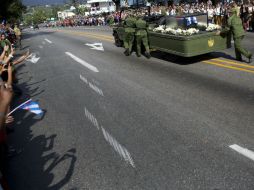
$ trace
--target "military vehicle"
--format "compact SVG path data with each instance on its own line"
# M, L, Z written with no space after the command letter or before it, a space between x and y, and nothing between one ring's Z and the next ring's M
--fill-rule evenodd
M228 33L223 36L215 34L220 28L219 26L212 24L208 24L208 18L207 14L185 14L187 15L175 16L150 16L144 17L148 24L148 35L150 48L153 49L184 57L190 57L223 50L231 47L231 37ZM123 47L124 27L123 23L113 27L113 34L115 41L115 45L118 47Z

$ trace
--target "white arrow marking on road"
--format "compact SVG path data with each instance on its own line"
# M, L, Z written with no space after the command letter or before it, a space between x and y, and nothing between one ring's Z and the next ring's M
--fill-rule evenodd
M254 161L254 152L245 148L243 148L240 146L236 144L232 144L234 145L230 145L229 147L234 150L243 155Z
M45 42L46 41L51 44L53 42L45 38Z
M92 49L100 51L104 51L104 49L102 43L95 43L91 44L88 43L84 44L93 48L90 49Z
M35 64L36 63L39 61L40 57L36 57L36 55L37 54L33 53L29 55L26 60L31 62Z
M65 54L69 56L77 62L86 67L92 71L95 72L99 72L99 70L94 66L90 64L76 56L69 52L65 52Z

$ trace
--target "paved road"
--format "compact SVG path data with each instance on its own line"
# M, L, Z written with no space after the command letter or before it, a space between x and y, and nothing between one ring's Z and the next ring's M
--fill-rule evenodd
M56 190L61 189L82 190L86 189L97 190L130 190L153 189L172 190L198 189L205 190L254 190L254 139L253 118L254 108L254 66L239 63L229 58L233 51L232 49L219 53L188 59L175 59L168 55L155 52L150 60L143 57L137 58L134 54L128 58L123 55L123 49L114 47L110 29L94 28L64 29L47 29L36 31L28 31L24 38L24 43L33 53L32 57L18 69L19 84L27 95L38 101L46 113L43 119L23 111L15 112L15 133L10 136L10 144L23 152L10 160L9 173L12 189L27 190ZM254 36L250 34L246 37L245 44L254 52L253 42Z

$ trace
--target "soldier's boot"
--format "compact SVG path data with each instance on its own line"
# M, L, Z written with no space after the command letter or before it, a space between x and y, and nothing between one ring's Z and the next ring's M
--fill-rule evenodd
M126 49L124 52L125 55L128 56L130 55L129 49Z
M145 53L144 53L146 58L150 59L151 58L151 54L150 53L146 51Z
M249 54L251 55L247 58L249 59L248 62L249 64L252 63L252 54Z
M136 53L137 57L141 57L141 46L139 45L137 45L136 49Z

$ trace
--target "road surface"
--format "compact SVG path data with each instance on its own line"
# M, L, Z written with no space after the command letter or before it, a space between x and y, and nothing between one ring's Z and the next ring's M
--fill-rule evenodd
M149 60L144 57L138 58L134 53L129 57L123 56L124 49L115 47L113 43L112 30L106 27L81 27L75 28L41 29L37 31L26 31L23 42L24 50L29 48L33 55L23 64L18 67L19 86L23 89L23 98L18 101L22 102L29 96L38 101L45 114L42 118L24 111L15 112L15 132L9 136L10 145L23 152L9 161L9 179L13 190L56 190L60 189L77 190L153 190L157 189L164 190L254 190L254 116L254 64L238 63L230 57L234 55L234 49L190 59L179 59L163 53L153 52L153 57ZM244 41L244 46L254 52L253 40L254 35L249 32Z

